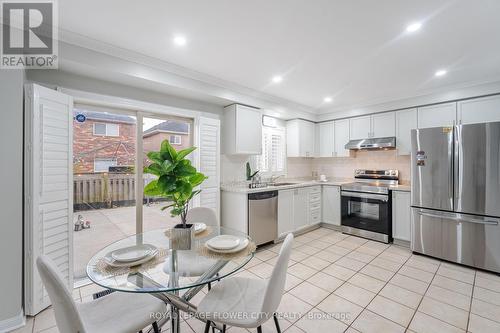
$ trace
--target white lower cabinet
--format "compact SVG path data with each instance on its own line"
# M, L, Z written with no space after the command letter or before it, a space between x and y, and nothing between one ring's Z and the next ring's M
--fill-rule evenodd
M322 199L321 186L311 186L313 187L308 187L284 190L280 190L278 194L278 236L280 237L286 235L287 233L299 230L314 224L319 224L321 220Z
M295 190L294 194L293 213L293 217L295 231L301 229L309 225L309 209L308 200L309 188L300 188Z
M340 226L341 222L341 199L340 186L328 186L324 185L322 191L322 209L323 215L322 222L330 224L337 226Z
M411 241L411 198L410 200L411 195L410 192L392 191L392 230L393 238L398 240Z
M293 215L294 195L295 190L292 189L288 190L280 190L278 193L278 236L280 237L286 235L286 234L295 230L294 223Z

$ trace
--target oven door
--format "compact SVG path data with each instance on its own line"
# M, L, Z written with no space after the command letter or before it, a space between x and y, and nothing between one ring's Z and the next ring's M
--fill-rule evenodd
M392 235L391 202L389 195L342 191L341 194L341 211L342 215L341 220L341 225L353 228L360 229L387 235L390 239Z

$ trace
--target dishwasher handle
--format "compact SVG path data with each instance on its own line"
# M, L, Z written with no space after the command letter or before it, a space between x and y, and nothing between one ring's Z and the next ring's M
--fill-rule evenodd
M278 191L265 191L267 192L262 192L252 193L248 194L248 200L263 200L272 198L278 196Z

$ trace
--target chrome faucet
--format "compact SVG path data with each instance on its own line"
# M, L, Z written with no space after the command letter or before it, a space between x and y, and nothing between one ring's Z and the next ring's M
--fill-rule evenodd
M274 184L276 180L283 176L284 175L279 175L277 176L271 176L270 179L270 183L273 184Z

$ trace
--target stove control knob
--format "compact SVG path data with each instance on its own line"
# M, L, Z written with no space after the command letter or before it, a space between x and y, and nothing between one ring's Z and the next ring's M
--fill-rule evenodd
M386 170L385 173L385 175L390 175L391 174L390 171Z
M395 176L396 175L396 171L394 170L392 170L391 173L391 175Z

